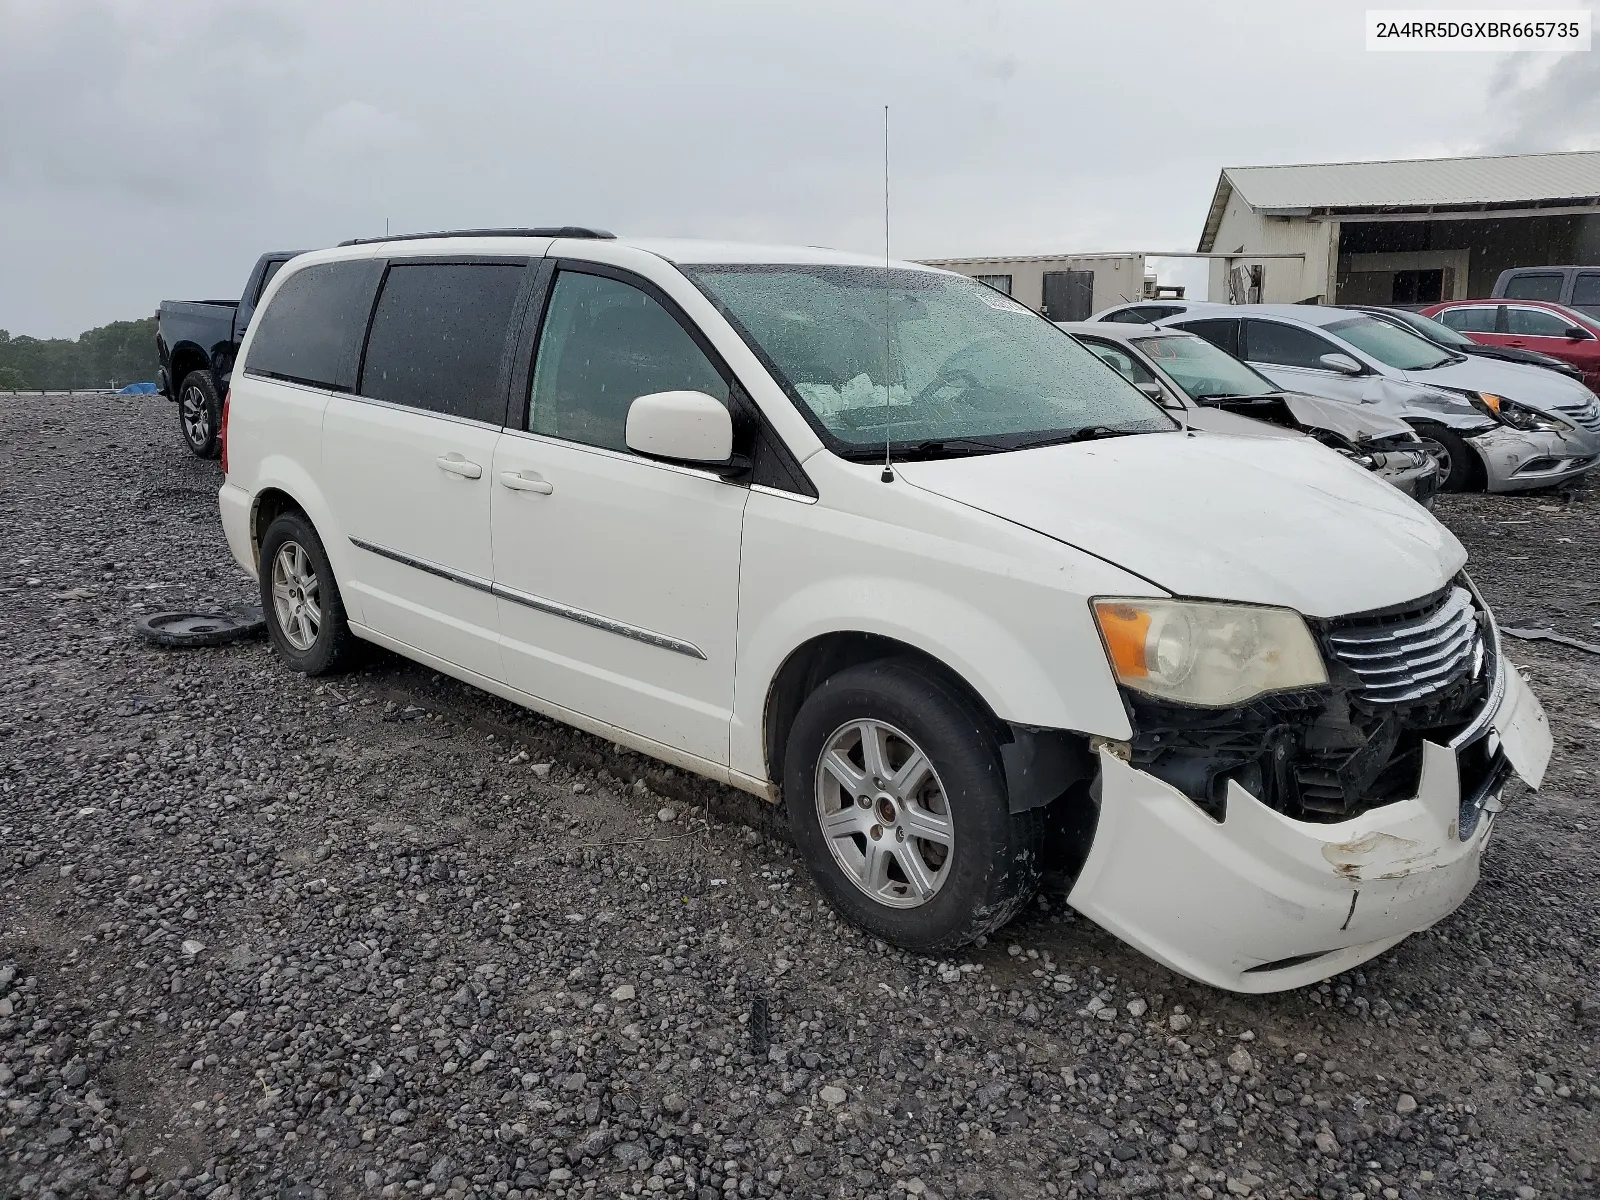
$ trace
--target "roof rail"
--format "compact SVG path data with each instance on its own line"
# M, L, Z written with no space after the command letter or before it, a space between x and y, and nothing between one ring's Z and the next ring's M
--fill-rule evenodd
M561 227L499 228L469 229L393 235L382 237L348 239L338 244L342 247L398 241L470 237L530 237L614 240L617 235L605 230L579 226L560 226Z

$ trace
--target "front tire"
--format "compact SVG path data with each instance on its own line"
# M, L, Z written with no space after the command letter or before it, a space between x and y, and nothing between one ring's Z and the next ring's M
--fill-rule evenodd
M180 429L185 445L197 457L214 460L220 453L221 402L209 371L203 368L190 372L183 380L178 391L178 410Z
M271 643L281 660L291 669L314 677L335 672L348 665L355 649L335 577L323 546L310 521L298 512L286 512L273 519L262 540L259 570L262 606Z
M1041 825L1037 809L1012 815L993 721L951 683L911 661L884 660L845 669L825 681L801 705L789 734L783 771L784 791L794 838L823 894L846 919L890 943L918 952L950 950L1001 927L1031 898L1039 879Z
M1416 429L1425 448L1439 466L1439 491L1453 493L1480 490L1484 485L1483 470L1476 453L1460 435L1444 427L1431 425Z

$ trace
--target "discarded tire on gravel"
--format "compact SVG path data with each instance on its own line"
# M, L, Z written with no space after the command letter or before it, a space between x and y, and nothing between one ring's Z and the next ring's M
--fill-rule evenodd
M260 607L242 606L234 609L204 612L165 612L146 615L133 623L134 631L146 640L160 646L175 648L218 646L263 636L266 624Z

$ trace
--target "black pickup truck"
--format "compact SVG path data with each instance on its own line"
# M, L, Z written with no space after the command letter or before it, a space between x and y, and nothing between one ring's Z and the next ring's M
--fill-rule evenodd
M162 301L157 313L157 345L160 364L159 393L178 402L181 435L191 452L202 458L217 457L222 405L237 352L262 293L280 267L301 251L267 253L257 260L239 301Z

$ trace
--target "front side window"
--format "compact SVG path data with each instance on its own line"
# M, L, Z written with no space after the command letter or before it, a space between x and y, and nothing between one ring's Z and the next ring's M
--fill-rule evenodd
M945 441L960 440L962 452L1016 449L1085 434L1152 432L1177 428L1169 417L1076 341L1025 307L967 278L937 272L842 265L719 264L682 268L728 317L837 452L847 456L882 455L886 441L906 452L956 452Z
M1575 276L1571 302L1571 307L1591 317L1600 317L1600 272L1580 272Z
M527 269L521 264L488 263L399 263L390 266L381 289L366 347L359 394L403 406L500 425L504 419L504 399L500 371L517 299Z
M1084 345L1096 356L1136 386L1149 385L1161 386L1155 375L1129 351L1115 344L1087 338L1080 338Z
M1326 331L1360 350L1379 362L1398 370L1408 371L1433 369L1450 363L1464 361L1461 357L1401 328L1369 316L1361 315L1325 325Z
M1435 319L1452 329L1466 333L1495 333L1498 306L1488 305L1477 305L1450 309L1439 313Z
M1247 365L1202 338L1194 336L1167 336L1136 339L1133 343L1198 403L1217 399L1274 395L1282 390Z
M1559 302L1563 276L1558 273L1520 274L1509 280L1504 292L1505 298Z
M677 320L657 300L630 284L604 276L565 271L559 272L543 321L531 387L528 426L532 432L614 450L626 451L626 418L632 401L643 395L672 390L700 391L729 404L729 384Z
M1511 306L1507 310L1507 332L1512 335L1563 338L1567 336L1566 331L1574 324L1569 318L1548 310Z
M1341 352L1338 347L1319 335L1297 327L1264 320L1254 319L1245 322L1245 357L1251 362L1324 371L1331 369L1320 360L1324 354Z
M371 302L379 266L368 260L350 260L308 266L295 272L280 286L256 324L245 367L245 373L337 391L353 391L356 361Z

